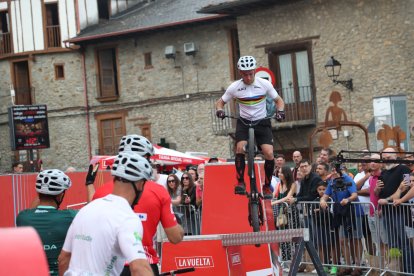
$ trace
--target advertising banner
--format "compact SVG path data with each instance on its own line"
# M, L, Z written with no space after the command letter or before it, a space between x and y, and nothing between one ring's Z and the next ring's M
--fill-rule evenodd
M12 150L20 150L41 149L50 147L48 126L47 109L47 105L25 105L23 106L17 106L9 107L8 111L9 119L9 125L11 132L11 140Z

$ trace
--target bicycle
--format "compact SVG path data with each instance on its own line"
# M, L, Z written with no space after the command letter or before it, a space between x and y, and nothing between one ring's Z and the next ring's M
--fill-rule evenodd
M247 150L248 158L248 173L250 185L250 192L246 192L245 194L248 198L248 208L249 214L248 218L250 226L253 228L253 232L260 232L260 226L264 224L263 212L263 208L261 200L264 199L263 195L258 192L256 184L256 177L254 167L254 157L258 152L258 148L256 147L254 131L254 126L258 125L262 121L267 119L271 119L273 117L266 117L262 119L255 121L248 121L248 123L245 122L245 119L228 115L225 115L224 118L229 118L233 119L240 120L244 125L249 127L248 141L246 146Z
M195 271L195 268L193 267L188 267L190 268L186 268L175 270L170 271L159 274L161 276L171 275L173 276L177 274L181 274Z

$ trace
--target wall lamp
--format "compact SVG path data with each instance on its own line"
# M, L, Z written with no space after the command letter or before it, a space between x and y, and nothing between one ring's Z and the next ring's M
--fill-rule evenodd
M347 88L348 90L353 91L353 83L352 79L346 80L338 80L337 78L339 77L341 68L341 63L332 56L331 57L328 61L325 66L326 71L328 75L332 80L335 84L340 84Z

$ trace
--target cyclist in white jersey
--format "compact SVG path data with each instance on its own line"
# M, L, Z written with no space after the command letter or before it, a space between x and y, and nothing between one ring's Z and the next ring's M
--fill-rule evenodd
M141 221L131 208L138 202L144 188L145 182L152 177L152 169L150 163L143 157L133 152L121 152L116 158L111 173L114 177L114 185L113 192L105 197L93 201L80 210L69 229L63 248L59 257L59 273L66 276L77 275L120 275L126 261L130 264L131 275L154 275L147 260L142 244L143 230Z
M242 79L233 82L227 89L224 94L216 103L216 116L220 118L224 118L225 114L223 109L225 104L234 98L238 104L240 113L240 118L237 123L236 130L236 153L235 164L237 176L237 183L235 190L235 194L245 194L245 183L244 179L245 161L245 153L244 148L247 143L248 137L248 127L240 121L248 122L262 120L258 124L254 126L256 140L262 151L265 157L265 183L263 187L263 192L266 197L271 196L271 190L270 185L274 168L273 137L270 119L261 120L267 116L266 103L266 96L270 96L274 101L277 108L275 119L279 121L285 120L284 106L284 102L270 82L264 79L255 77L256 61L253 56L242 56L238 61L237 66Z

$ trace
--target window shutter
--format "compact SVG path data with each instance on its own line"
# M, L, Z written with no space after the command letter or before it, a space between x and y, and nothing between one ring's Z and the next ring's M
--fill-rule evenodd
M101 97L109 97L117 95L116 80L116 72L115 70L116 66L114 56L114 49L105 49L98 52L99 63L100 83L100 89Z

